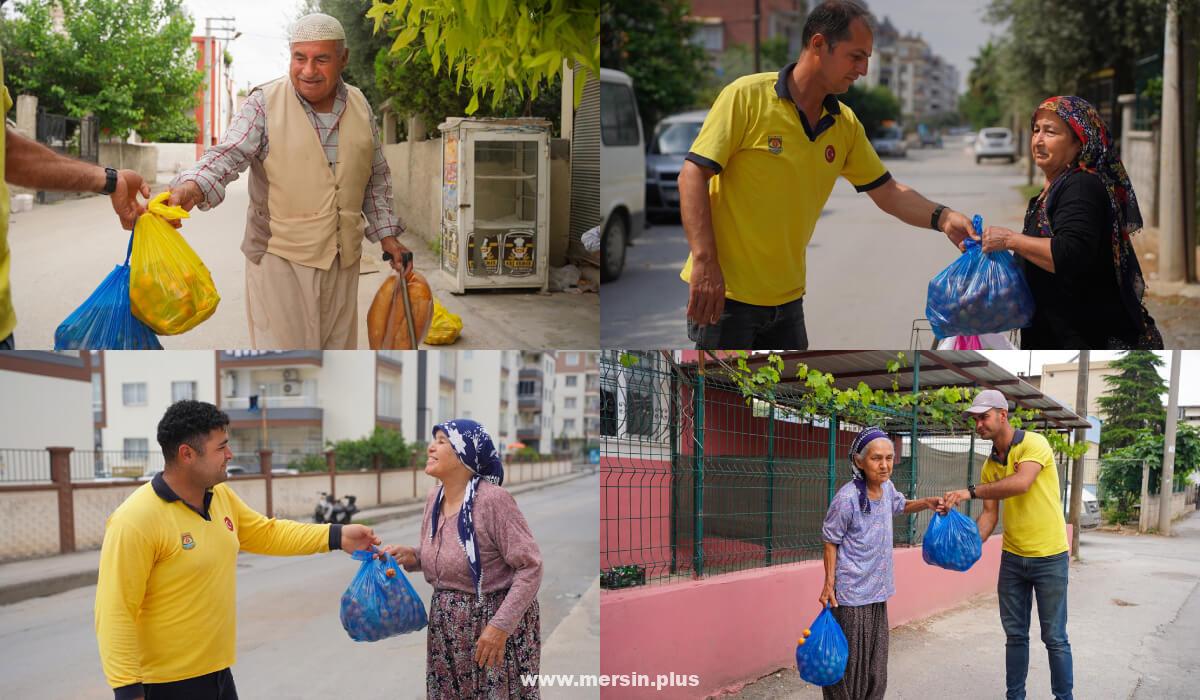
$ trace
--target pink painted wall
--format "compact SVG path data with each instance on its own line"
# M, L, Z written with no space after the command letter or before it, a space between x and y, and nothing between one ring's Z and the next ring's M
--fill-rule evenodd
M601 524L600 535L601 569L623 565L670 561L670 501L672 480L669 461L622 457L616 459L602 456L600 462ZM647 571L647 577L666 572Z
M820 611L817 603L824 577L820 560L722 575L697 581L601 593L601 673L605 675L644 674L653 682L660 674L698 675L699 687L602 689L601 698L695 698L738 687L781 668L794 668L795 639ZM1002 537L997 534L985 544L982 558L967 572L952 572L924 564L919 547L894 550L896 594L888 603L890 625L894 627L953 607L970 598L996 589Z

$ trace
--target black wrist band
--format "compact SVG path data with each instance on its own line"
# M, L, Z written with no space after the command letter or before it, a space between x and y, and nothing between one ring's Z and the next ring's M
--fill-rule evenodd
M971 499L976 499L977 497L975 489L975 485L971 484L968 487L968 489Z
M931 228L934 230L941 231L938 225L940 217L943 212L947 207L941 204L938 204L933 211L931 218Z
M116 170L110 167L105 167L106 181L104 188L100 192L101 194L110 195L114 193L117 185L117 180L118 174Z

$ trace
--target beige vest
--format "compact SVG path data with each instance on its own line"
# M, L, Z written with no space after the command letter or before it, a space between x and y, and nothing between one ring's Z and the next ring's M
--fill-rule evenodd
M347 84L348 103L339 123L336 169L330 169L317 133L288 77L281 78L263 86L269 148L266 160L251 159L250 204L242 250L256 265L265 251L300 265L328 270L340 253L341 268L359 264L364 234L363 203L372 168L374 145L370 109L360 90Z

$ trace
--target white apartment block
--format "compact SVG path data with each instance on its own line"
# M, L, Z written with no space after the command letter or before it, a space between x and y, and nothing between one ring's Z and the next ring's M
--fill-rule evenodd
M519 441L543 454L550 454L554 451L555 405L555 393L556 351L545 352L525 351L520 354L520 364L518 373L517 402L518 409L516 434Z
M932 51L923 38L912 34L902 35L887 17L877 27L875 34L874 54L869 62L865 82L867 87L884 86L899 99L902 114L911 117L918 122L957 110L959 75L958 70Z
M559 449L566 449L597 437L599 430L599 353L595 351L561 351L556 354L556 368L554 394L554 427L553 436Z
M1098 399L1109 391L1109 385L1104 381L1104 377L1120 374L1120 370L1110 366L1109 361L1089 361L1087 400L1087 416L1088 420L1097 419L1101 424L1100 431L1088 430L1089 449L1085 456L1084 484L1097 484L1099 479L1099 438L1104 417L1099 406ZM1039 388L1041 392L1073 410L1075 406L1079 369L1078 362L1043 365Z
M77 451L91 451L94 443L90 357L76 353L26 352L0 352L0 391L7 400L0 402L0 480L15 481L49 478L47 447L70 447ZM94 470L86 461L73 458L71 471L74 478L92 477Z

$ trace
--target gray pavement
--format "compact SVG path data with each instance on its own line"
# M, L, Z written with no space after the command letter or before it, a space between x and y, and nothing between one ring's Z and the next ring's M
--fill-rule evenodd
M1200 514L1176 522L1174 536L1168 538L1088 531L1081 535L1081 562L1071 564L1068 633L1072 648L1076 697L1091 700L1168 700L1197 697L1200 681L1200 553ZM953 697L1004 698L1004 635L1000 624L995 593L975 598L956 609L891 630L887 698L910 699ZM803 683L794 668L787 668L748 685L735 695L740 698L771 700L821 698L820 689ZM1032 619L1028 693L1031 698L1050 696L1049 675L1045 649L1038 638L1036 604Z
M15 334L17 349L51 349L55 328L92 292L109 272L123 261L128 240L105 197L84 197L42 206L11 216L8 242L12 252L11 282L18 323ZM435 296L448 310L463 317L464 331L451 348L599 348L598 330L600 302L597 294L486 291L457 295L449 293L449 281L438 269L437 257L426 242L414 236L403 240L414 252L415 265L427 278ZM244 257L240 250L248 199L245 176L228 186L226 201L206 213L196 209L180 231L211 271L222 302L212 317L188 333L160 339L165 349L227 349L251 347L245 309ZM377 244L366 244L359 283L359 348L368 349L365 314L387 271Z
M819 220L808 248L805 311L810 348L908 348L913 320L923 318L928 281L958 254L941 233L906 225L877 208L867 194L857 193L845 179L839 179ZM689 252L685 235L677 221L648 228L629 250L624 273L617 282L602 285L601 333L605 347L633 348L690 347L685 324L687 285L677 276ZM1015 186L1025 183L1019 167L991 160L977 165L960 142L951 142L945 149L910 150L907 159L887 159L884 163L895 178L929 198L971 215L981 214L986 222L1020 230L1025 204Z
M307 557L272 557L242 554L238 563L238 661L233 670L241 696L251 698L424 698L425 632L364 644L353 643L342 629L337 614L339 597L355 571L356 564L341 552ZM598 673L599 660L598 563L596 547L599 519L598 476L591 472L536 489L523 484L512 490L540 546L545 564L538 600L541 607L542 672L554 674ZM112 698L100 668L93 627L94 584L5 606L0 621L0 669L6 697ZM419 535L419 509L408 516L374 525L384 542L411 542ZM426 604L432 591L420 573L409 578ZM599 697L598 688L586 693L557 694L547 687L545 697ZM40 561L49 571L64 556Z

